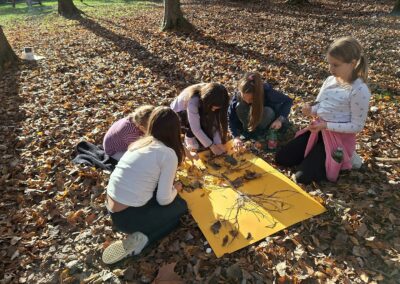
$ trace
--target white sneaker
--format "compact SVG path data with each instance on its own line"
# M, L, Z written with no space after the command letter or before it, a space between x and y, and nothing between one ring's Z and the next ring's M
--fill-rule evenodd
M128 235L125 240L120 240L113 243L107 247L104 251L102 255L102 259L105 264L112 264L117 262L127 257L133 255L139 255L148 242L148 237L140 232L136 232Z
M194 137L190 138L185 135L184 141L185 143L185 147L190 151L195 151L199 149L199 144L196 138Z
M360 169L363 163L363 161L361 157L357 154L358 153L354 151L352 157L351 156L352 169Z

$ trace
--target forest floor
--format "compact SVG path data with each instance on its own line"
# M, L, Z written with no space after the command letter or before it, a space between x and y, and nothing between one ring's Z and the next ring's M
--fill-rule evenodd
M399 283L400 275L400 162L399 102L400 88L400 18L388 16L394 1L345 1L321 0L302 7L288 6L282 1L184 1L182 7L187 18L197 29L193 34L165 33L160 31L163 9L162 2L119 3L84 1L78 5L87 14L77 20L67 20L57 16L55 6L49 13L29 15L29 11L14 15L1 4L0 9L0 22L11 45L18 55L24 46L31 46L45 59L35 62L23 62L0 75L0 226L0 283L151 283L159 274L156 284L174 267L181 280L188 283L291 283ZM358 152L365 161L360 170L343 173L337 183L314 184L303 188L325 205L327 212L281 231L255 244L220 258L206 251L205 239L190 215L185 216L180 227L138 258L128 259L110 267L101 262L101 252L110 242L124 236L114 232L104 204L105 192L109 174L93 168L77 166L71 163L76 144L83 139L100 145L107 128L116 120L131 112L134 107L147 103L156 105L167 104L185 87L192 83L216 81L225 84L231 95L241 74L247 71L258 71L276 88L291 96L295 102L290 118L299 128L308 124L299 111L299 103L314 101L323 80L329 75L325 55L326 49L333 39L350 34L361 41L370 63L369 85L373 95L365 128L358 136ZM263 155L267 162L273 164L272 155ZM279 169L290 177L291 171Z

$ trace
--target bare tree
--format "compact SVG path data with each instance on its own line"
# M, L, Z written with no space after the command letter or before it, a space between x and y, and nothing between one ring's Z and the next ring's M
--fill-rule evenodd
M393 15L400 15L400 0L396 0L394 7L391 13Z
M0 72L2 71L13 63L17 61L18 58L11 47L7 40L7 39L4 34L1 25L0 28Z
M186 31L191 31L194 29L192 24L189 21L184 18L181 8L180 4L180 0L164 0L164 14L162 28L163 31L173 30Z
M81 11L74 5L73 0L58 0L58 11L59 15L60 15L67 18L75 18L79 17L82 13L82 11Z

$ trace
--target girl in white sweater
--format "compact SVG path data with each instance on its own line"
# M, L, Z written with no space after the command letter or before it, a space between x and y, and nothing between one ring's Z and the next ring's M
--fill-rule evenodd
M177 114L168 107L157 107L151 114L147 131L148 135L132 144L129 149L122 157L111 175L107 189L107 208L110 212L114 227L118 230L128 234L127 239L113 243L103 252L103 261L108 264L114 263L130 255L138 255L145 246L163 237L173 230L179 223L179 219L187 210L186 203L176 194L183 186L179 183L174 183L176 171L178 166L184 158L184 150L180 140L180 123Z
M356 136L364 127L368 112L371 94L366 84L368 67L367 61L362 51L362 47L358 41L351 37L344 37L334 41L329 48L327 54L327 59L331 76L326 79L313 106L306 104L303 108L303 114L311 117L311 122L309 126L297 133L296 137L281 149L276 156L277 163L284 166L298 166L295 176L297 182L307 184L327 179L331 181L337 181L340 170L353 168L351 161L355 150ZM343 159L339 162L332 157L337 150L343 153Z

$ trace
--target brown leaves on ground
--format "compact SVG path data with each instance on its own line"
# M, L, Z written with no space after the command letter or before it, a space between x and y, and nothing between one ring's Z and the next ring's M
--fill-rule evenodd
M176 265L176 263L172 263L164 265L159 269L157 276L153 282L153 284L181 284L185 283L180 277L180 276L175 273L174 269Z
M0 80L0 205L0 282L5 283L55 283L59 282L110 283L140 281L148 284L154 281L162 263L176 263L175 272L186 282L213 282L245 281L249 283L313 281L347 283L378 282L393 283L400 278L400 272L399 163L393 160L399 157L399 98L400 80L398 40L400 35L398 18L386 16L392 8L392 1L315 1L304 7L287 6L281 1L183 1L182 7L187 17L199 30L195 34L167 34L159 31L163 8L160 3L149 5L143 10L132 9L127 4L125 14L111 6L109 16L100 18L93 14L94 8L88 7L86 13L93 16L76 21L50 16L46 19L34 18L2 28L17 54L25 46L33 46L37 54L47 57L35 63L21 63L18 67L2 74ZM111 241L125 237L113 231L104 203L108 174L92 168L74 166L71 162L75 145L82 139L101 144L103 136L110 125L142 104L167 104L188 84L203 81L217 81L226 85L231 94L236 87L237 81L244 72L256 69L277 88L293 97L295 102L291 118L299 127L307 124L298 107L299 103L313 101L328 71L324 53L332 39L349 34L357 37L363 44L370 63L370 88L373 94L369 116L364 131L358 135L358 152L365 161L361 170L343 173L337 184L326 183L303 188L317 199L323 199L328 212L289 228L235 253L216 259L192 218L186 215L182 220L182 226L134 260L123 261L114 267L106 267L101 262L101 252ZM272 154L263 157L273 164ZM293 170L280 169L290 176Z

